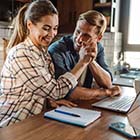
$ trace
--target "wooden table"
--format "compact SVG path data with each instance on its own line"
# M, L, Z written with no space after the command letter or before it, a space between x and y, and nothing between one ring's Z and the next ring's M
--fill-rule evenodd
M102 112L102 114L101 118L97 120L85 128L81 128L81 127L71 125L44 118L43 116L44 112L40 114L33 117L31 117L16 124L3 128L0 129L0 140L127 140L129 139L108 128L109 124L116 121L122 121L127 123L128 120L126 115L114 112L101 109L95 109ZM87 101L80 101L82 102L77 102L79 106L83 108L94 109L90 106L92 101L85 102ZM131 114L131 118L132 117L134 122L138 122L140 119L140 109L138 109L138 111L133 114Z

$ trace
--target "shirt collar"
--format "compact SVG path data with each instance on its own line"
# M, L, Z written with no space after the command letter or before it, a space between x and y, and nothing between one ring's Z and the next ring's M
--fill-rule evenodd
M28 37L27 37L24 42L25 42L25 44L30 48L28 49L33 49L40 53L40 52L47 53L47 49L46 49L43 47L40 49L33 44L32 40Z

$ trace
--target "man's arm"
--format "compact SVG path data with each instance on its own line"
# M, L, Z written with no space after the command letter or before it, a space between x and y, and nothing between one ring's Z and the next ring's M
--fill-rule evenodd
M91 71L91 72L94 76L94 78L97 84L101 87L106 88L110 88L112 85L111 77L109 73L100 66L97 62L93 60L89 65L89 67Z
M112 85L112 75L108 68L108 66L105 61L105 58L104 49L100 43L98 43L98 53L96 57L96 59L94 59L89 65L89 69L90 67L91 73L92 73L97 84L101 87L106 88L110 88Z
M121 90L119 86L115 86L111 88L107 89L99 89L93 88L91 89L77 86L68 97L69 99L76 100L80 100L78 99L83 100L89 100L97 98L95 97L104 96L115 96L120 94L121 92Z

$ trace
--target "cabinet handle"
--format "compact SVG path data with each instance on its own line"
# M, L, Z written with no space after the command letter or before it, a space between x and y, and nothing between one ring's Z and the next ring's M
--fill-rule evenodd
M116 12L115 8L113 8L112 19L112 27L115 27L115 12Z

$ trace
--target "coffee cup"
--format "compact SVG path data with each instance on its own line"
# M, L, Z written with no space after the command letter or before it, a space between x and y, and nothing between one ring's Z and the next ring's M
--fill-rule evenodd
M139 93L140 91L140 79L135 79L134 82L134 87L136 91L136 93Z

